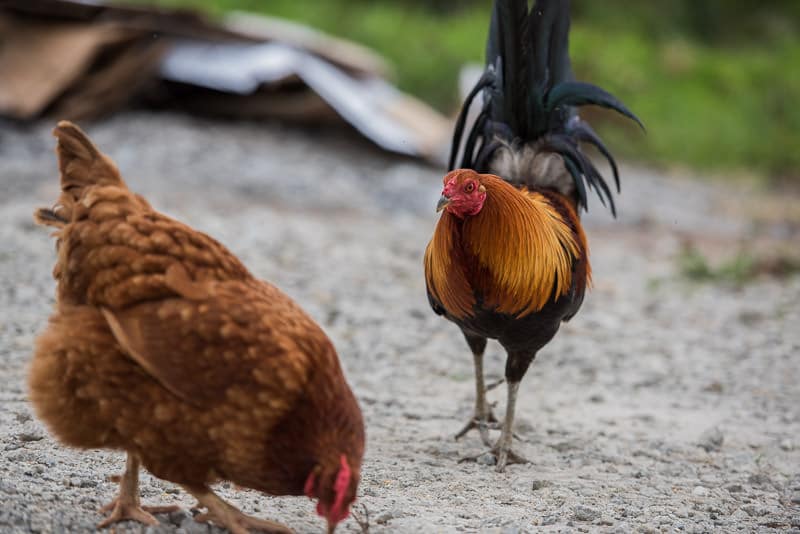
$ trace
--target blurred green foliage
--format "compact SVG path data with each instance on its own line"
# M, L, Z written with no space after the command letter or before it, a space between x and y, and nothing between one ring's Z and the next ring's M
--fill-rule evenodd
M614 152L640 161L668 166L687 166L721 173L747 171L774 178L800 178L800 11L799 0L574 0L571 52L577 77L604 87L622 99L647 124L647 136L601 111L590 115ZM201 7L216 15L235 9L266 13L300 21L373 47L395 64L398 85L450 114L458 109L457 75L465 62L482 62L491 1L485 0L270 0L157 0L158 4Z
M761 277L785 278L800 273L800 258L795 250L774 250L767 254L743 247L733 254L712 263L698 247L691 243L685 243L676 259L679 274L684 280L700 283L724 283L736 286L742 286Z

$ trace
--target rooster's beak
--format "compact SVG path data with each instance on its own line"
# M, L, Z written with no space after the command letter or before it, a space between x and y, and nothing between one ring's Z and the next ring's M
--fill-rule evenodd
M439 200L436 207L436 212L439 212L445 208L450 204L451 200L450 198L444 195L442 195Z

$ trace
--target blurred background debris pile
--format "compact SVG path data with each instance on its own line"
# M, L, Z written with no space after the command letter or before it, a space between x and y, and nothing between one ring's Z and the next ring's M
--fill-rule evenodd
M450 127L449 120L424 103L400 91L385 79L390 69L382 57L363 46L318 32L302 25L270 17L234 12L214 23L195 11L144 6L120 6L85 0L13 0L0 2L0 115L25 121L47 116L77 120L100 117L132 105L245 118L274 118L313 124L345 121L383 149L412 156L438 157L447 142Z

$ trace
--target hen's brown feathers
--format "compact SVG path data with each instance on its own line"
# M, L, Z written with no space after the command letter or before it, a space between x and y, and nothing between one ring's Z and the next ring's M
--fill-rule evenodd
M145 200L128 189L113 163L73 124L61 122L56 129L62 192L55 208L36 211L36 222L57 227L58 255L54 274L58 282L56 310L46 331L39 337L29 379L31 398L39 415L61 439L72 446L121 448L139 455L147 469L162 478L199 487L221 478L274 494L302 494L303 484L313 467L338 470L342 453L347 457L356 485L364 444L363 424L358 406L343 376L335 350L323 331L288 297L272 285L255 279L236 257L214 239L155 211Z
M271 410L266 416L274 420L280 419L305 387L312 364L331 367L336 361L326 361L329 343L317 326L290 303L282 307L273 306L272 301L286 299L276 288L257 282L228 281L209 285L209 298L198 300L176 298L142 303L118 312L103 308L103 312L120 347L167 389L186 401L204 408L211 408L226 398L230 383L251 387ZM292 335L296 331L305 332L313 341L309 351L300 350ZM191 366L185 365L190 355Z

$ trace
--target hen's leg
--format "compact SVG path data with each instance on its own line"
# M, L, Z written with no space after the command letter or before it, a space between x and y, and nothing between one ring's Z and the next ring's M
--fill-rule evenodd
M159 522L151 513L167 513L179 510L179 506L141 506L139 491L139 471L140 463L138 457L131 453L127 453L126 469L119 479L119 494L113 501L101 508L101 513L112 512L109 516L97 525L98 528L104 528L116 522L130 520L136 521L149 525L157 525Z
M227 529L233 534L248 534L250 529L277 534L290 534L294 531L279 523L247 516L235 507L218 496L207 487L198 487L184 486L185 490L194 496L203 507L207 508L207 512L195 516L195 520L199 522L210 522Z
M478 429L482 440L487 447L491 444L488 434L488 428L497 428L496 424L497 420L494 416L486 400L486 394L487 388L484 381L483 362L483 355L487 342L486 338L471 336L464 334L473 353L475 371L476 391L476 398L474 415L460 431L455 435L455 439L459 439L473 429Z

